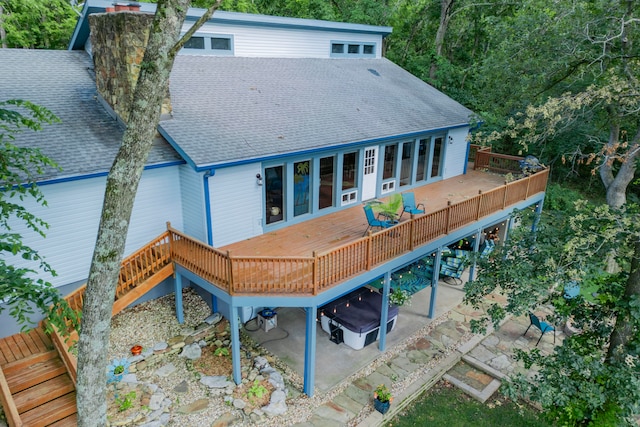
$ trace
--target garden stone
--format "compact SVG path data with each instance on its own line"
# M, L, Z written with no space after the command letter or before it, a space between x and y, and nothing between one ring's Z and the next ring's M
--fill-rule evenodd
M183 381L174 387L173 391L177 393L186 393L188 390L188 384L186 380L183 380Z
M209 399L199 399L187 405L182 406L177 410L178 412L186 415L195 413L200 412L204 410L208 407L209 403Z
M500 371L502 371L510 367L511 363L507 355L501 355L489 361L488 364L492 367Z
M166 342L160 342L154 344L152 349L154 350L152 351L162 351L167 349L168 347L168 343Z
M254 366L258 369L260 370L268 366L269 366L269 364L266 358L262 356L259 356L254 359Z
M170 414L166 412L160 416L160 422L162 426L167 426L170 420Z
M136 374L130 373L131 374L126 374L122 376L121 382L126 383L138 383Z
M135 355L137 356L133 356L128 359L130 364L134 364L145 359L144 358L142 355Z
M262 411L266 414L271 417L284 414L287 410L286 399L286 394L281 390L277 390L272 393L270 400L270 403L266 406L262 407Z
M176 371L176 367L171 363L168 364L163 366L155 371L155 374L161 377L166 377Z
M205 340L201 340L199 341L198 342L198 346L202 348L207 346L207 342Z
M285 388L284 380L282 376L279 372L275 372L270 375L269 382L278 390L284 390Z
M213 325L221 321L222 319L222 317L220 313L216 312L206 318L204 321L205 322L210 325Z
M233 400L233 406L237 409L243 409L246 407L246 403L244 400L236 398L236 399Z
M164 399L164 395L159 393L156 393L152 395L148 406L153 411L160 409L162 405Z
M200 379L200 382L210 388L217 388L219 389L228 387L230 385L230 381L228 381L226 376L205 376Z
M180 357L185 357L190 360L195 360L200 358L202 354L202 350L198 343L194 343L183 347L182 354L181 352Z

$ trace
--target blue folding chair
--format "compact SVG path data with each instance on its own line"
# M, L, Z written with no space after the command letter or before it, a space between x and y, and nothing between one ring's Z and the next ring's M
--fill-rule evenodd
M536 348L544 334L551 331L553 332L554 340L555 345L555 328L551 325L545 322L540 320L536 315L531 312L528 313L530 320L530 324L523 336L527 333L531 326L534 326L541 331L540 337L536 343Z
M376 217L371 206L369 205L364 205L363 208L365 212L368 223L368 226L363 235L366 235L369 229L375 227L379 227L383 229L390 227L395 224L390 220L381 220Z
M421 214L425 213L425 209L424 204L421 203L416 206L414 193L410 192L402 193L403 206L403 210L400 216L400 219L405 212L408 212L410 215ZM422 205L422 209L418 208Z

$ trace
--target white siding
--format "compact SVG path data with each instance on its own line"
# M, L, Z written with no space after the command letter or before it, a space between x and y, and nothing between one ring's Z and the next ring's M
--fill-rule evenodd
M204 242L207 242L207 234L205 218L204 190L203 179L203 173L197 173L189 165L182 165L180 168L180 176L182 193L181 194L182 208L184 223L182 231L191 236Z
M27 229L21 222L17 222L13 230L22 234L24 243L37 250L59 275L52 278L47 273L40 276L57 287L87 279L101 214L106 177L88 179L41 186L48 206L43 208L28 199L24 204L28 210L48 223L50 227L46 239ZM182 216L178 202L179 186L177 167L172 167L145 171L141 180L131 220L125 255L132 252L166 230L166 221L170 221L177 227L182 226ZM38 268L34 264L13 256L8 262L19 267Z
M214 176L209 179L209 183L213 229L213 245L219 247L262 234L262 201L263 187L257 185L256 174L262 173L260 164L256 163L217 170Z
M320 58L330 58L331 41L376 43L375 57L380 59L382 52L382 36L375 34L363 34L355 32L325 31L294 29L287 29L267 27L254 27L238 25L216 25L206 24L196 33L200 35L208 33L233 35L234 55L239 57ZM184 25L183 32L188 29L190 25Z
M445 179L460 175L464 172L466 160L468 143L466 139L469 131L468 127L463 127L450 130L445 138L445 162L443 174L443 178Z

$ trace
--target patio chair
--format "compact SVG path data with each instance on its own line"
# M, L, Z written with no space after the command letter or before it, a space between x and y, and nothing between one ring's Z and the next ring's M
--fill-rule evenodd
M365 212L368 223L368 226L363 235L366 235L368 230L374 227L379 227L383 229L390 227L395 223L390 220L382 220L376 217L371 206L369 205L364 205L363 208Z
M541 335L536 343L536 347L546 332L552 331L554 338L554 345L555 343L555 328L551 325L545 322L540 320L536 315L531 312L529 312L530 325L529 326L523 335L523 337L527 333L531 326L534 326L541 331Z
M403 210L400 216L401 219L403 215L406 211L412 216L416 214L421 214L425 213L425 206L421 203L416 206L414 193L410 192L402 193L403 206ZM422 209L418 208L422 205Z
M441 262L439 275L445 282L451 285L462 285L463 282L461 277L468 263L467 252L463 250L454 250L452 251L448 251L443 254Z

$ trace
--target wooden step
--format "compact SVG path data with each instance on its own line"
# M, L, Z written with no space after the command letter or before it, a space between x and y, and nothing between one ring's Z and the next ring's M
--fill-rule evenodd
M77 427L77 413L75 413L71 415L49 425L48 427Z
M19 371L15 371L10 374L5 372L5 376L11 393L14 394L38 384L58 376L66 373L66 368L60 358L46 360L25 368Z
M74 391L28 411L24 413L20 414L20 416L25 426L34 427L44 427L60 421L72 415L77 412L76 405L76 393Z
M13 361L8 363L2 367L5 376L10 376L15 373L20 372L24 369L39 363L44 362L48 360L54 359L58 357L56 349L32 355L22 359Z
M14 401L19 413L23 413L75 390L74 384L66 373L43 382L13 395Z

